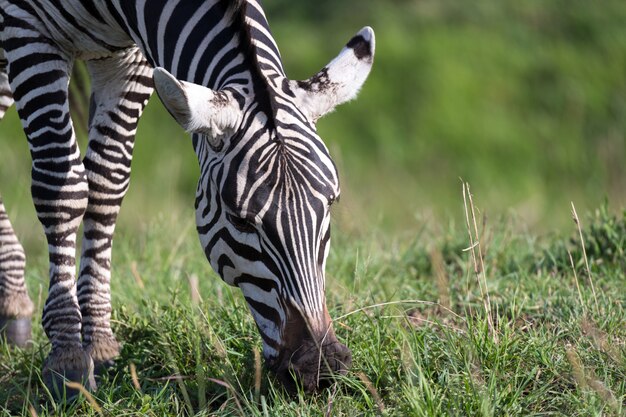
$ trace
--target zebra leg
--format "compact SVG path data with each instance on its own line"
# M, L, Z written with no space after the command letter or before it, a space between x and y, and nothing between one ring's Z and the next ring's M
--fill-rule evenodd
M34 307L28 295L24 279L25 259L25 254L12 228L1 198L0 199L0 337L6 339L9 344L25 347L31 339L31 318Z
M22 347L26 345L31 338L31 318L34 307L28 295L24 279L25 261L24 251L13 230L0 196L0 338L6 338L8 343ZM0 121L4 116L5 112L14 103L6 71L6 62L3 52L0 48Z
M121 203L129 185L132 153L137 122L152 92L152 70L137 48L132 48L106 59L94 60L87 63L92 82L89 130L89 145L83 162L86 169L89 183L89 203L83 220L84 232L78 289L78 300L81 308L83 345L94 361L97 374L103 371L119 353L119 346L110 327L111 306L110 271L112 239Z
M78 395L78 391L65 388L64 379L83 382L90 388L96 388L93 376L93 362L81 345L81 314L76 295L76 235L88 202L88 183L70 117L68 101L68 89L69 75L72 61L49 40L39 35L34 27L20 23L11 29L21 27L25 29L11 31L12 37L4 37L3 44L9 64L9 72L11 87L21 121L28 139L32 160L32 179L31 192L37 215L43 227L48 241L50 281L47 299L44 306L42 322L44 330L51 343L51 350L44 363L42 378L57 399L70 399ZM5 20L5 36L8 28L14 22Z
M1 198L0 199L0 337L5 338L9 344L25 347L31 338L31 318L34 307L28 295L24 279L25 259L25 254L12 228Z
M11 91L7 73L6 72L7 62L4 56L4 52L0 47L0 119L1 121L6 112L11 106L13 103L13 97Z

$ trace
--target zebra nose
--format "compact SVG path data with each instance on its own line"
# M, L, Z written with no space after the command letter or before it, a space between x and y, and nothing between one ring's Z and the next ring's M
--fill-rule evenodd
M351 351L344 345L337 341L333 341L322 346L321 350L317 347L306 349L302 349L300 354L295 353L288 358L287 363L280 364L275 371L278 378L289 391L295 392L300 385L306 393L310 393L329 386L333 381L334 376L339 375L345 375L351 366L352 358Z

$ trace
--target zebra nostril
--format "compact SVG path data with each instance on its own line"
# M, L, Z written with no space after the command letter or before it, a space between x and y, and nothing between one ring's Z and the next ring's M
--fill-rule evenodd
M352 364L352 355L350 349L348 348L344 345L340 345L342 349L341 350L339 357L340 362L341 366L338 370L340 372L344 374L349 370Z

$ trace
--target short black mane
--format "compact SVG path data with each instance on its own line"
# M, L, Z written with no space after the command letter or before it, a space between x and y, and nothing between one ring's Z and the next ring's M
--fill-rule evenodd
M258 108L268 116L266 128L275 129L275 110L273 102L273 92L266 77L263 73L258 58L258 53L257 48L254 44L250 28L246 21L248 4L247 0L222 0L227 3L233 15L232 22L234 27L238 30L240 35L239 39L241 49L244 55L244 59L251 74L255 98L258 103Z

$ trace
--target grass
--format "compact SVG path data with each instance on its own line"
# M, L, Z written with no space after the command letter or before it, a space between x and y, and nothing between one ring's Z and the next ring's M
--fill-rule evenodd
M481 245L477 254L483 261L484 286L491 300L486 310L464 226L434 230L424 229L392 238L373 232L357 234L337 228L328 264L327 299L338 337L353 350L353 369L330 388L314 395L287 394L259 364L260 338L239 290L226 287L204 262L191 222L164 217L137 234L118 234L113 265L114 329L124 346L112 377L101 381L93 397L62 408L50 403L40 381L40 366L49 348L36 317L34 349L14 350L0 343L0 409L6 415L147 415L252 416L491 415L622 415L626 410L626 328L624 259L626 216L611 215L605 207L581 219L581 234L572 222L571 236L538 236L523 232L511 219L494 220L472 230ZM29 261L28 277L31 293L41 309L46 264L44 256ZM589 279L596 287L597 309ZM476 209L479 226L485 217ZM583 246L590 266L585 266Z

